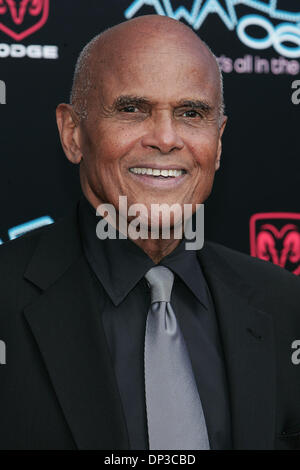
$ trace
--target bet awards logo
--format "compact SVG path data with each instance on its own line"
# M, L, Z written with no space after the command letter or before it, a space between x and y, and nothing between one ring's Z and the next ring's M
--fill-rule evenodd
M296 275L300 275L300 214L294 213L275 212L273 213L266 213L254 214L250 219L250 243L251 255L273 263L287 269Z
M36 32L44 26L49 16L49 4L50 0L0 0L0 31L19 43L11 44L0 43L0 59L8 57L19 58L27 57L29 58L58 59L58 47L50 45L23 45L18 42Z
M209 15L214 14L218 16L228 30L232 31L235 30L240 41L248 47L253 49L260 50L267 49L273 47L277 53L288 58L295 58L300 57L300 12L295 12L284 10L277 8L278 0L263 1L259 0L225 0L221 2L220 0L194 0L190 10L182 5L175 9L171 0L134 0L124 12L125 17L129 19L136 15L143 6L149 6L153 7L157 14L171 17L177 20L184 19L194 30L199 30ZM245 7L249 8L249 14L241 16L240 11L245 12ZM253 27L259 32L253 32Z

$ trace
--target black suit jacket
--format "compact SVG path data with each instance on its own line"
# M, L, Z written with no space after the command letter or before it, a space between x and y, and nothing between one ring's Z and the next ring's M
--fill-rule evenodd
M6 364L0 365L0 449L128 449L128 436L120 397L101 320L102 299L95 294L99 291L98 282L88 265L82 250L75 209L69 216L49 226L44 227L0 247L0 339L6 342ZM228 375L234 449L285 449L300 448L300 365L294 365L291 360L293 340L300 339L300 283L297 277L280 268L216 244L207 242L204 248L197 253L214 300L224 348L225 362Z

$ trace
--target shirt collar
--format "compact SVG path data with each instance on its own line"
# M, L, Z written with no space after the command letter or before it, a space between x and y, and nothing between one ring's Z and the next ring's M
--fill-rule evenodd
M90 264L101 283L114 304L119 305L140 280L144 277L148 270L156 265L152 259L137 245L133 241L128 238L124 239L108 239L100 240L96 234L96 226L101 218L96 215L96 210L82 194L78 207L78 213L79 227L84 251ZM159 264L167 267L177 274L203 305L208 309L208 301L204 276L195 250L185 250L184 243L184 239L182 239L177 247L168 255L161 260Z

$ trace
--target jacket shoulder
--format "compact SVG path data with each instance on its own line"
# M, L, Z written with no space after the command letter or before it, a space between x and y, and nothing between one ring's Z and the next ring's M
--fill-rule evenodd
M15 239L6 242L0 246L0 270L5 273L19 270L16 268L26 265L26 263L31 256L42 234L50 230L50 225L46 225L48 226L41 227L25 234Z
M6 273L10 268L14 268L18 265L23 265L31 256L38 242L43 235L56 230L57 226L62 221L58 221L53 223L36 229L29 232L15 239L6 242L0 246L0 270L4 270Z
M265 297L269 296L275 300L276 298L281 299L283 295L287 298L300 300L300 278L286 269L276 265L269 261L262 260L214 242L208 242L209 250L213 252L220 262L225 263L228 267L228 272L234 272L238 279L243 281L264 293Z
M19 275L25 271L27 266L39 245L43 246L42 253L47 253L48 248L59 256L60 252L64 251L62 239L66 238L73 241L77 238L73 235L77 225L76 206L66 215L58 219L53 223L33 230L15 239L6 242L0 246L0 268L1 278L11 278L12 275Z

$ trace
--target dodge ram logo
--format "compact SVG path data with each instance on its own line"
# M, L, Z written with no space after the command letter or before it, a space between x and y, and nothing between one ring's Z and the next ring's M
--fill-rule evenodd
M300 276L300 214L296 213L289 213L275 212L273 213L268 213L254 214L250 220L250 243L251 255L273 263L289 270L295 274Z
M0 0L0 30L15 40L19 41L32 34L43 26L47 20L49 11L49 0Z

